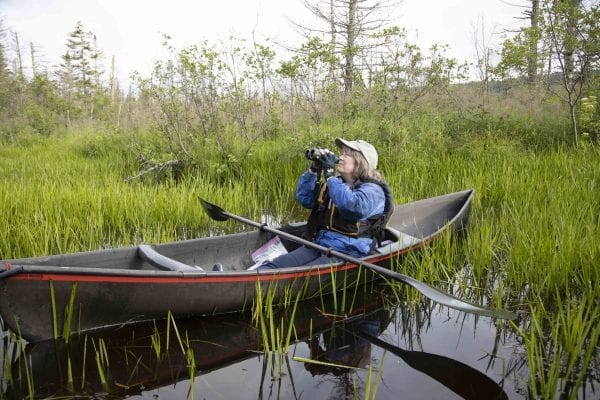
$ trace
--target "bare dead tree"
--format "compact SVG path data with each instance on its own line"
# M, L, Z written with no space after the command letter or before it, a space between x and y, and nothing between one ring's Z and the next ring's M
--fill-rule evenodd
M334 64L333 57L329 72L329 76L332 81L337 77L336 70L340 70L343 81L344 91L347 95L352 92L354 86L359 79L360 68L358 55L365 49L373 45L369 37L384 27L390 22L388 18L392 11L399 4L397 0L305 0L304 4L309 11L318 18L323 27L310 27L294 24L300 33L307 38L317 35L328 39L332 53L336 58L339 65Z
M21 52L19 37L17 32L13 32L13 36L14 40L16 56L17 56L16 61L16 69L17 75L21 80L24 79L24 70Z
M532 0L531 9L529 12L530 24L531 30L534 36L529 38L529 50L528 54L527 81L530 85L535 85L537 77L538 51L538 42L536 33L539 29L540 11L540 0Z
M475 25L473 22L472 31L477 62L476 66L479 79L481 83L482 97L485 106L486 98L489 92L489 84L491 72L491 48L488 43L486 32L485 23L483 19L481 19L479 24Z
M113 100L114 102L115 98L117 88L116 75L115 61L115 57L113 54L111 64L110 80L109 85L109 91L112 102Z

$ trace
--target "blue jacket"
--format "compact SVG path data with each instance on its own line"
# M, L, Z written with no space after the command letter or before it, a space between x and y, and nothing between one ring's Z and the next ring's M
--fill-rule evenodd
M341 213L357 221L363 221L370 217L384 212L385 196L382 188L377 183L362 183L357 189L345 182L341 177L330 177L327 182L329 197ZM322 246L356 257L362 257L368 255L371 249L372 239L364 237L355 238L330 230L320 230L316 235L314 242ZM306 170L299 178L296 190L296 198L304 208L312 209L315 201L315 186L317 182L317 175Z

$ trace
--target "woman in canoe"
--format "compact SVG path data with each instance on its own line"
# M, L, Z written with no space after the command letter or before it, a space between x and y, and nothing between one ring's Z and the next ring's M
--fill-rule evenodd
M309 169L299 177L295 196L302 206L312 210L307 223L307 238L322 246L359 258L368 255L377 243L393 210L394 201L389 188L377 170L378 158L377 152L371 144L362 140L351 141L336 137L335 142L341 152L339 158L327 149L307 149L306 156L311 162ZM305 246L301 246L295 250L262 264L259 268L279 268L336 263L341 260Z

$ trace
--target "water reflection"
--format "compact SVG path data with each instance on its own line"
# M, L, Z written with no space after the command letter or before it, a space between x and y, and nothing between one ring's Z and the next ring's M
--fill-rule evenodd
M367 337L377 337L388 325L391 320L390 311L382 307L375 312L363 315L358 321L344 321L337 323L334 327L309 338L308 342L311 360L318 362L305 362L305 368L313 375L330 373L337 376L346 373L353 368L367 368L370 362L371 348L371 342Z
M239 316L168 320L69 338L70 342L48 341L26 346L25 354L15 355L12 363L10 381L4 394L8 398L25 398L32 392L37 399L52 396L72 396L149 399L154 398L212 398L217 396L227 398L364 398L366 393L377 391L377 398L508 398L504 389L496 383L504 379L493 370L483 373L461 360L444 355L449 337L429 339L434 329L443 335L460 330L458 326L438 326L429 319L419 318L415 308L394 304L386 293L377 287L372 291L378 295L363 295L353 299L353 304L341 310L338 299L329 298L302 304L293 317L295 343L283 357L284 363L273 369L273 358L263 354L261 331L253 324L250 316ZM420 347L429 351L413 350L412 343L416 337ZM283 313L273 321L291 323ZM442 351L434 355L436 347Z

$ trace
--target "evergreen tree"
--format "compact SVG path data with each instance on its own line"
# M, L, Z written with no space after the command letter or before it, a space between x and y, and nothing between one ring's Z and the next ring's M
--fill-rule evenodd
M78 21L73 31L69 34L66 45L67 49L65 53L62 57L63 61L58 72L61 90L72 110L77 112L82 111L94 118L94 112L95 96L102 92L101 81L101 72L99 64L102 55L96 46L96 36L90 31L86 31L80 21Z

